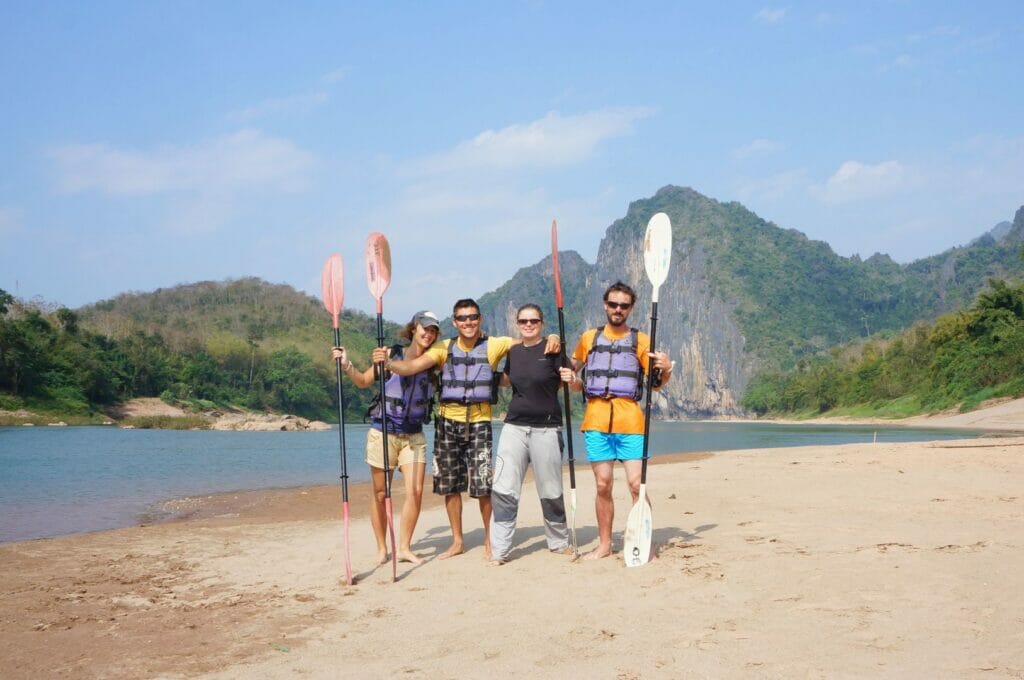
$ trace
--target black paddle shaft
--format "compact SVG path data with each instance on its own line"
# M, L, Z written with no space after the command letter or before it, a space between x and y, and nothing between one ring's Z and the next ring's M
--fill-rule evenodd
M568 456L570 483L570 489L576 489L574 463L573 434L571 416L570 387L568 383L564 383L563 397L564 401L565 421ZM561 362L563 366L570 366L565 349L564 315L562 307L558 307L559 335L561 350Z
M645 402L644 429L644 436L642 454L642 463L641 484L646 484L646 479L648 457L650 429L651 405L651 396L654 386L654 372L649 359L647 377L647 388ZM652 302L651 322L650 352L654 352L655 348L657 324L657 315L658 301Z
M382 444L383 461L384 465L385 498L391 498L391 487L388 444L387 419L386 415L387 401L385 397L386 370L387 360L379 366L379 401L381 409ZM376 316L377 326L377 347L384 347L383 314L378 312Z
M348 479L347 468L345 434L344 403L344 396L343 392L341 360L336 359L337 395L339 419L340 457L342 488L343 502L348 503L348 490L347 485ZM333 328L334 338L334 347L340 347L340 332L338 327Z

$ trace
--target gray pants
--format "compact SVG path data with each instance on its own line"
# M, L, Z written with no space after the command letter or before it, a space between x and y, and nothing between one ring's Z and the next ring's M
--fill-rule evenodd
M503 424L495 461L495 474L491 494L493 512L490 527L493 559L506 560L512 546L523 482L528 467L532 464L537 492L540 499L548 549L560 550L568 547L568 533L563 495L562 468L562 440L560 427L533 427L509 424Z

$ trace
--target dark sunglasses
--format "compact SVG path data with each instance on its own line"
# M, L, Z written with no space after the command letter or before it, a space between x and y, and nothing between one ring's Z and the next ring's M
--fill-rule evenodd
M530 325L541 324L542 320L538 318L522 318L517 320L517 325Z
M472 321L476 321L481 317L480 313L473 313L469 314L454 315L455 320L459 322Z
M628 303L614 302L606 301L605 303L608 308L613 309L617 309L626 310L631 309L632 303Z

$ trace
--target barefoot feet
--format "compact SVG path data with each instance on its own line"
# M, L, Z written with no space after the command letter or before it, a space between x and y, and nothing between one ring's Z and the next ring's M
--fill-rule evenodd
M438 556L438 559L442 560L450 558L463 553L464 551L463 547L461 543L453 543L449 548Z
M599 546L599 547L590 552L586 553L581 559L586 560L593 560L607 557L612 554L611 548Z
M411 549L399 549L397 556L399 562L406 562L418 565L423 563L424 559L412 552Z

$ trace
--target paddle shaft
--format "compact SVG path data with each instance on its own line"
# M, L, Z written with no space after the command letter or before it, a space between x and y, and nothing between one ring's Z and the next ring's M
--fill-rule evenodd
M382 446L384 468L385 498L389 499L391 495L391 483L390 476L387 423L387 402L385 394L386 384L385 368L387 364L387 360L381 363L378 370L381 412ZM377 347L384 347L384 336L382 311L378 311L376 316L377 326ZM380 310L380 301L378 301L378 310Z
M345 434L344 401L341 360L336 359L337 395L339 419L340 457L343 503L348 503L348 480L347 467ZM340 347L340 333L339 329L336 325L333 329L334 335L334 347Z
M565 416L566 438L568 457L570 486L574 491L576 487L574 461L573 435L571 413L570 388L568 383L563 383L563 400ZM570 366L565 350L564 314L562 306L558 306L559 338L561 345L561 361L563 366Z
M648 459L651 410L651 396L654 386L654 371L648 358L647 387L645 398L644 431L642 454L641 488L645 485ZM657 326L658 292L656 287L653 293L651 320L650 351L653 352L655 348Z
M552 271L559 325L559 334L561 363L563 367L570 366L565 349L565 339L563 305L557 237L557 221L553 219L551 230L552 262ZM570 397L570 388L567 382L564 386L564 402L565 420L568 449L568 457L570 477L570 488L575 492L575 476ZM575 504L575 496L572 500Z

